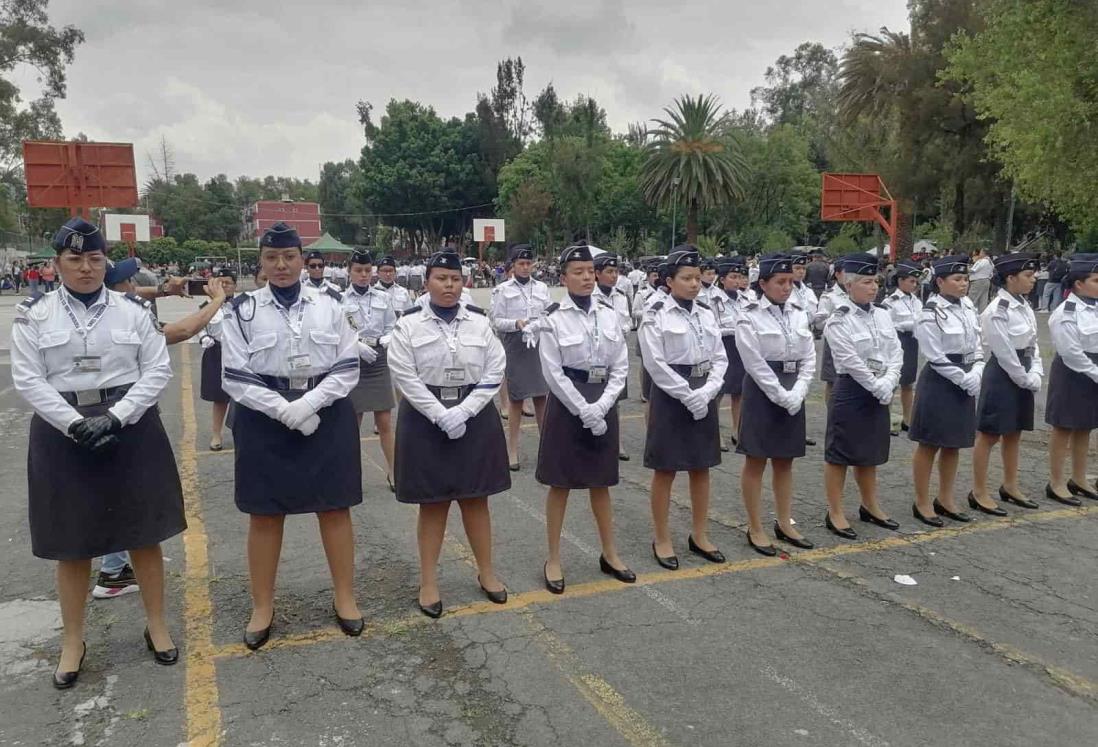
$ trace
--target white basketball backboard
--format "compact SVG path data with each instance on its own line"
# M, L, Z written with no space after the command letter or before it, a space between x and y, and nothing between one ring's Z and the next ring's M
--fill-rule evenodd
M107 242L120 242L124 241L141 243L150 241L150 219L148 215L132 214L121 214L109 213L104 216L103 228Z
M473 235L474 241L481 242L501 242L505 241L504 219L474 219L473 226Z

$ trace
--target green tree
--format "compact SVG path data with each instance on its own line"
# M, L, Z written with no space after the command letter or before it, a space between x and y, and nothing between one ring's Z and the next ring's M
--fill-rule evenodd
M748 168L735 134L728 126L728 115L720 110L719 100L710 95L696 97L684 96L676 100L674 108L666 108L667 119L654 120L653 140L647 147L647 158L641 171L641 186L649 203L659 206L685 205L687 242L691 243L697 240L699 215L702 210L740 200L744 195Z
M323 223L326 230L341 241L348 244L363 243L365 239L363 228L370 220L369 211L355 192L356 186L361 180L361 173L357 163L352 158L339 163L327 162L322 167L318 190L319 204L324 217Z
M1098 229L1098 192L1093 188L1098 177L1098 63L1094 41L1098 36L1098 5L1070 0L1029 0L1025 2L989 0L980 6L987 27L979 32L958 35L949 53L951 65L945 74L947 80L967 86L966 98L989 123L987 140L995 157L1001 161L1023 197L1052 206L1081 230Z

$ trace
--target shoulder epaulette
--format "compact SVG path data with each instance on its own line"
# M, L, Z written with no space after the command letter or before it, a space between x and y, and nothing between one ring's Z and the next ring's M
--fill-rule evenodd
M1010 304L1009 300L1004 298L999 299L998 307L1005 310L1009 308Z
M487 314L485 310L477 306L470 304L466 304L465 308L470 311L477 314L486 316Z
M712 308L707 303L700 301L695 301L696 304L700 307L709 310Z
M661 300L655 302L649 307L649 311L658 311L662 309L665 303Z
M614 309L613 304L608 299L603 297L599 297L598 302L604 306L610 309Z
M836 307L831 314L840 316L846 314L850 311L850 307L845 305L841 305Z
M400 312L400 316L406 316L417 313L421 312L424 308L423 306L416 305L412 307L404 310Z
M128 292L123 295L128 300L138 304L145 308L151 308L151 302L131 292Z
M924 304L923 309L926 310L933 310L937 308L937 302L933 300L929 300Z
M29 309L45 297L44 293L39 292L26 298L17 305L24 309Z
M874 303L873 305L878 308L886 310L889 308L882 302L883 303Z
M751 302L746 305L745 310L750 311L755 310L759 308L758 302Z
M243 303L248 300L253 298L249 293L243 293L236 296L229 302L231 307L235 310L238 310Z
M556 311L560 308L560 303L552 303L547 307L545 311L546 315L550 315Z
M805 310L804 309L803 307L795 303L791 303L790 305L795 309L801 311Z
M1073 301L1067 301L1063 304L1065 312L1074 312L1076 309L1076 303Z
M338 302L342 303L343 297L341 293L337 290L328 285L325 289L326 294L334 299Z

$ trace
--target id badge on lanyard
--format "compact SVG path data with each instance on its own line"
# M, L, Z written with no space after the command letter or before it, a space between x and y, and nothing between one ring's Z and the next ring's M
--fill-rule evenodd
M84 355L78 355L73 357L74 370L81 373L101 372L102 368L102 356L88 355L88 338L91 332L103 317L108 307L107 303L103 304L96 313L83 324L78 320L69 303L68 299L62 290L61 298L66 312L77 333L82 339L84 346Z
M694 315L687 311L687 316L690 327L693 333L700 353L704 354L708 352L705 347L704 338L700 322L695 326ZM693 378L700 378L708 375L711 369L711 360L705 359L691 366L690 375Z
M458 363L457 350L457 333L460 320L455 319L452 332L441 321L435 320L445 338L450 355L450 366L443 368L443 379L446 389L443 390L443 401L455 401L460 395L460 388L466 384L466 369ZM453 387L453 393L449 389Z

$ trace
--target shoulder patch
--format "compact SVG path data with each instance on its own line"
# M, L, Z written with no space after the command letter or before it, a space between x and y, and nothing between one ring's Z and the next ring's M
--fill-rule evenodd
M795 309L801 311L805 310L804 309L803 307L795 303L791 303L791 306Z
M832 314L836 316L841 316L847 314L850 310L850 306L842 305L837 307L833 310Z
M552 303L547 307L545 311L546 315L550 315L556 311L560 308L560 303Z
M612 303L607 298L603 297L599 297L597 302L608 308L613 309L614 307Z
M1010 305L1009 300L1003 298L999 299L998 306L1000 309L1008 309Z
M1076 303L1073 301L1065 301L1063 305L1065 312L1075 312L1076 308Z
M709 310L711 309L710 305L704 302L695 300L697 301L694 302L700 307Z
M147 309L152 307L151 302L143 298L132 292L128 292L123 296L128 300L142 306Z
M745 306L745 310L750 311L757 310L759 306L758 302L750 302Z
M342 303L343 297L341 293L337 290L330 286L325 287L326 294L334 299L338 302Z
M44 293L39 292L26 298L17 305L24 309L29 309L45 297Z
M649 311L658 311L662 309L664 305L664 300L659 300L654 303L649 307Z
M401 312L400 313L401 316L406 316L418 313L422 311L425 307L418 305L412 307Z
M243 293L236 296L229 302L231 307L235 310L238 310L243 303L252 298L252 296L248 293Z
M889 308L883 303L874 303L873 305L877 308L883 309L887 310Z
M468 303L465 307L467 310L480 315L487 315L485 310L477 306Z

